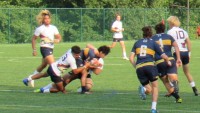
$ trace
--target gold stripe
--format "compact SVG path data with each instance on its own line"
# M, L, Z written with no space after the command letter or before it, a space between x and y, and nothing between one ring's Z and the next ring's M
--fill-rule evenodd
M171 40L162 40L162 44L165 45L171 45ZM157 44L161 45L160 42L161 41L156 41Z
M157 60L155 63L156 65L160 63L164 62L164 59L159 59L161 60ZM175 59L172 57L167 58L170 60L171 60Z
M151 49L147 48L146 50L146 54L155 55L155 51ZM141 49L139 48L136 49L136 54L140 54Z
M154 63L152 62L145 62L147 63L138 64L136 65L136 69L140 68L144 66L150 65L154 66Z
M85 48L84 51L84 56L86 56L87 57L89 52L89 48Z

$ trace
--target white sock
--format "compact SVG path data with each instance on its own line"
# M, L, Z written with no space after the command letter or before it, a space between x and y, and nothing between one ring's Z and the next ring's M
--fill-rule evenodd
M43 93L50 93L50 89L44 89Z
M43 87L44 90L52 88L52 83L49 84Z
M191 87L195 87L195 82L193 81L191 82L190 83Z
M126 54L126 52L123 52L123 57L127 57Z
M41 72L39 72L36 70L35 70L32 75L29 76L31 76L35 75L39 73Z
M28 80L29 81L33 80L32 79L29 75Z
M155 109L156 111L156 108L157 102L152 102L152 106L151 109Z

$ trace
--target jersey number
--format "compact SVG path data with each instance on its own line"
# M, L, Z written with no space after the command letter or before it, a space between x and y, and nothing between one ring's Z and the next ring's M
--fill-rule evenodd
M140 52L140 56L146 56L147 50L147 46L145 45L141 45Z
M184 32L182 31L176 31L177 39L184 39L185 35L184 37Z

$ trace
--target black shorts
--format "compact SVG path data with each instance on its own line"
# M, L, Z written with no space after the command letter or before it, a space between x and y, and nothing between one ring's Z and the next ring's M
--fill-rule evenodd
M119 42L123 41L123 38L113 38L113 42Z
M40 47L40 51L43 58L47 57L48 56L53 54L53 49L52 48Z
M137 69L136 70L137 76L141 84L144 86L150 83L149 82L149 81L152 82L157 80L158 78L157 79L158 73L157 68L155 66L147 65L149 66L144 66Z
M181 60L183 65L185 65L189 63L189 58L190 60L189 56L189 52L187 51L185 52L180 52L180 54ZM174 58L177 59L175 52L174 54Z
M47 73L50 77L52 82L57 83L62 82L63 81L61 77L62 76L57 76L54 72L51 66L49 66L47 72Z
M162 77L168 74L177 74L177 72L176 61L174 60L170 60L172 64L172 66L168 66L167 63L168 62L162 62L158 64L157 63L158 74L159 72L159 77Z

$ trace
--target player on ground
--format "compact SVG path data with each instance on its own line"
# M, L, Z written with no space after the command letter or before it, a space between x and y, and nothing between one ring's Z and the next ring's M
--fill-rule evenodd
M180 51L180 55L182 62L183 66L183 70L192 88L195 95L196 96L198 96L198 92L196 87L195 84L195 83L191 74L190 75L189 66L189 62L191 55L191 43L187 32L181 28L179 28L181 23L180 22L178 18L179 17L174 16L170 16L167 20L169 24L170 30L166 33L172 36L174 38L178 45ZM173 54L175 55L175 59L176 57L177 59L176 54Z
M55 87L60 91L64 93L65 93L65 89L63 85L63 80L61 76L64 71L65 70L69 68L71 68L73 73L77 74L87 69L90 65L90 63L89 62L85 62L85 65L83 67L79 68L77 68L76 61L75 59L81 58L80 57L81 50L80 47L76 46L74 46L70 49L72 50L67 51L61 58L60 56L60 59L53 63L49 66L47 72L42 76L46 75L44 76L50 76L52 81L53 82L55 83ZM38 73L38 75L41 74L43 73Z
M165 86L168 91L169 94L176 98L176 102L181 104L182 100L178 94L178 89L179 89L178 85L178 81L177 68L176 64L180 66L181 66L182 62L181 64L179 49L177 44L173 38L169 35L164 33L165 29L165 25L161 23L160 23L156 25L155 28L157 34L152 37L152 38L156 43L160 45L161 48L164 52L169 58L172 64L172 66L168 66L166 62L161 58L159 54L156 53L155 58L156 63L159 74L159 76ZM171 51L172 47L174 47L177 58L177 61L174 59ZM174 87L171 86L170 82L172 83Z
M168 58L166 54L162 52L162 51L157 43L151 39L152 35L152 30L150 26L147 26L142 28L144 38L137 41L134 45L131 52L130 58L130 62L136 70L137 76L142 86L139 87L139 91L141 98L141 99L145 100L146 98L146 94L148 94L152 93L152 103L151 112L153 113L157 113L156 107L157 103L158 95L158 85L157 78L158 74L157 69L154 64L154 57L155 53L159 54L166 62L170 67L171 63ZM134 57L137 57L137 61L135 63ZM151 81L151 86L150 84Z
M122 48L123 55L123 59L128 60L129 60L127 57L126 53L126 49L125 44L123 38L123 34L122 33L124 30L123 26L122 28L121 15L117 14L116 15L116 19L114 23L112 25L111 30L113 33L113 41L111 46L110 44L110 48L114 48L115 47L117 42L119 42Z
M81 68L83 66L84 62L84 60L87 60L91 58L93 59L89 60L92 64L88 67L87 76L85 76L85 72L84 70L81 72L77 74L72 71L71 71L67 74L63 76L64 84L63 82L64 87L72 81L76 79L81 79L81 83L82 82L83 76L86 78L84 79L86 82L85 87L82 85L81 89L79 89L79 92L83 93L82 94L86 93L92 88L93 84L93 82L91 78L91 72L95 73L97 75L101 73L103 68L104 63L103 58L110 52L110 48L106 46L100 46L97 51L97 49L95 49L93 45L90 44L86 47L90 47L82 50L81 54L81 58L77 59L76 58L76 63L79 68ZM39 89L39 92L45 93L49 93L49 92L53 93L58 92L57 86L56 88L54 84L50 84L44 87ZM98 63L92 63L97 61L93 61L98 59L98 61ZM35 90L35 92L38 92L38 90Z
M54 62L54 58L53 53L54 43L59 43L61 41L61 37L56 26L52 25L51 24L51 15L49 11L47 10L42 10L37 16L37 20L39 25L40 26L36 28L34 35L32 38L32 42L33 56L35 56L37 55L36 44L36 40L39 36L41 38L40 47L40 51L42 55L42 62L33 73L33 74L30 75L29 78L34 75L41 72L46 66L52 64ZM34 80L30 81L32 87L34 87ZM28 86L26 79L24 79L23 82Z

